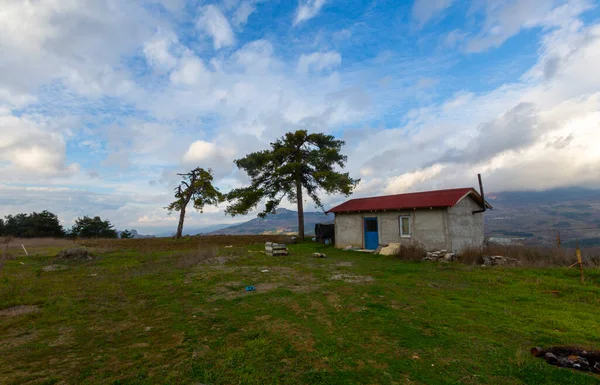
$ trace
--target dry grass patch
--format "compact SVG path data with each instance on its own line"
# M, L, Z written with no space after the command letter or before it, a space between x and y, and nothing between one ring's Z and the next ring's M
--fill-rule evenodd
M577 261L575 250L566 248L514 245L507 245L491 244L482 248L472 248L463 250L458 257L459 261L466 264L480 265L484 263L484 256L501 256L518 260L523 267L567 267ZM600 260L591 251L582 250L583 262L586 267L595 267L600 266Z

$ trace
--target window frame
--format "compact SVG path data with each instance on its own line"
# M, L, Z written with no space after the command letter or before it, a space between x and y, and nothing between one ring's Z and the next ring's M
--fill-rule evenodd
M399 229L399 234L401 238L411 238L412 234L412 223L411 216L409 215L401 215L398 217ZM403 233L403 228L402 223L405 218L408 220L408 234Z

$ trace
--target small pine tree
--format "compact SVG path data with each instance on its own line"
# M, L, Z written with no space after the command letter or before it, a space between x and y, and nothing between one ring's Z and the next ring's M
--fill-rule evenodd
M127 229L124 229L120 234L120 238L123 239L129 239L133 238L133 233Z
M82 218L77 218L71 230L71 235L75 237L88 238L117 238L118 234L112 225L108 220L104 221L98 216L92 218L85 216Z

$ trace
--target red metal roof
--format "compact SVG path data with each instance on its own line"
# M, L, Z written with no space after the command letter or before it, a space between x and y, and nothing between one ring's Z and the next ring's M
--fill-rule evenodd
M373 211L427 208L440 208L451 207L455 205L464 197L469 194L478 202L482 202L481 197L474 188L459 188L453 189L410 193L384 196L352 199L341 204L327 211L337 213L344 212ZM486 207L491 208L491 206L486 202Z

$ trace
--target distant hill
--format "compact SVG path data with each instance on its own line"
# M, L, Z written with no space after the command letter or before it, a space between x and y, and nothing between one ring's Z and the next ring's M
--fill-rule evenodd
M552 244L556 242L557 232L560 232L562 244L570 246L577 240L587 246L600 246L600 190L581 188L561 188L543 191L518 191L494 193L490 193L486 198L495 209L486 213L486 233L489 237L500 238L518 238L523 243L539 243Z
M220 234L235 235L268 234L276 234L297 233L298 229L298 223L297 212L281 208L276 210L276 214L270 214L263 218L255 218L249 221L223 228L209 233L212 235L222 235ZM333 214L327 215L321 212L304 212L305 234L314 234L314 227L316 223L331 222L334 220Z
M190 227L184 226L183 233L185 235L210 234L211 232L233 225L230 223L220 223L222 224L217 224L199 227ZM170 237L175 235L177 229L173 228L169 230L157 233L157 237Z

